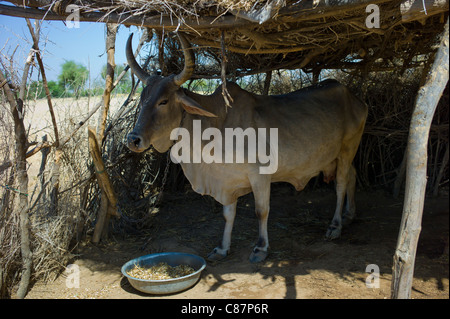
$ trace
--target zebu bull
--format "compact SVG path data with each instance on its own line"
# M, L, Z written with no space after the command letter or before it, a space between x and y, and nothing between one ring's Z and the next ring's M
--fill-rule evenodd
M186 38L180 33L179 37L185 58L185 65L181 74L164 77L147 74L138 64L133 55L131 46L132 34L128 39L126 50L127 60L132 70L145 85L140 101L141 109L135 128L128 134L127 141L129 149L136 152L146 151L152 144L158 152L167 152L174 142L169 138L173 128L182 127L192 133L194 120L200 120L203 128L216 127L223 133L226 128L278 128L278 170L272 174L260 174L258 163L181 163L184 173L196 192L210 195L223 205L223 212L226 223L222 241L207 257L211 260L217 260L226 256L230 248L232 228L236 212L237 198L251 192L254 194L256 215L259 220L259 237L250 257L250 262L258 262L267 258L269 243L267 229L271 182L289 182L298 190L302 190L311 178L323 172L325 182L336 180L337 203L334 216L326 234L327 238L334 239L340 236L342 225L351 221L355 215L355 189L356 173L352 163L361 139L368 110L366 105L349 92L347 88L336 81L326 81L316 86L296 91L285 95L263 96L247 92L234 83L227 83L227 89L233 100L232 108L226 108L220 89L208 96L199 95L181 87L192 75L194 68L194 55ZM345 211L342 217L345 195L346 199Z

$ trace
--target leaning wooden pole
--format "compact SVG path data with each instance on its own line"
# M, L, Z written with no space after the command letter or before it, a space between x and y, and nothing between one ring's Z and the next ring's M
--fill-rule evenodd
M119 24L107 24L106 29L107 33L106 38L107 64L106 75L106 81L104 93L102 97L102 111L99 118L97 133L92 127L88 127L88 132L89 150L95 167L97 180L101 190L101 201L93 236L91 241L95 244L99 243L100 239L106 235L110 216L120 217L117 210L117 198L106 170L101 154L101 146L104 138L105 128L111 97L111 92L114 88L113 82L115 65L114 58L116 34Z
M421 229L421 225L427 179L426 173L427 165L427 146L430 127L436 107L448 81L449 73L449 21L447 20L441 39L440 45L433 64L425 83L419 90L411 120L408 141L406 164L406 185L402 219L396 249L394 256L393 277L391 287L391 298L400 299L410 299L417 245Z
M101 154L97 135L94 128L88 126L89 151L93 160L95 170L98 183L102 192L101 206L97 218L97 222L94 231L92 241L95 245L100 241L108 216L121 217L117 210L117 198L106 170Z

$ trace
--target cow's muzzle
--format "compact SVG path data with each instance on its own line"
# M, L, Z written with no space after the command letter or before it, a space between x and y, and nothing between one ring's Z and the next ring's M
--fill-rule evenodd
M127 147L132 151L137 152L141 152L145 150L145 148L143 144L143 140L141 136L133 132L132 132L128 134L127 139Z

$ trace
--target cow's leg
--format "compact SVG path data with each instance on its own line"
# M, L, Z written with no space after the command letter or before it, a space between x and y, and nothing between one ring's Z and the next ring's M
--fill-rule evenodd
M231 242L231 235L234 221L236 213L236 207L237 201L232 204L223 206L223 215L226 222L224 231L222 241L206 258L211 261L215 261L220 260L226 257L229 251Z
M255 263L261 262L267 257L268 253L269 243L267 225L269 212L270 202L270 176L264 176L263 178L259 177L256 181L251 181L255 202L255 212L258 219L259 225L259 235L258 240L249 258L250 262Z
M337 200L335 213L331 223L328 229L325 237L331 240L340 237L342 228L342 211L348 183L349 179L349 173L351 164L347 161L343 160L338 160L336 178L336 190Z
M345 210L343 214L342 223L343 225L347 225L351 223L355 216L356 207L355 202L355 197L356 175L356 171L353 165L351 165L349 172L348 178L347 189L346 196L347 194L346 205Z

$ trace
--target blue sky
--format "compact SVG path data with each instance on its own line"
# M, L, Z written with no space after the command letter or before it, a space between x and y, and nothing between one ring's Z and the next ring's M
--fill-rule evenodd
M102 67L106 64L105 39L106 32L104 23L95 23L81 22L79 28L68 28L63 22L57 21L44 21L41 28L40 49L43 50L43 59L46 70L47 79L56 81L61 69L61 65L67 60L72 60L89 68L92 84L98 76L99 77ZM0 59L4 62L8 63L6 57L10 57L17 45L19 45L14 55L14 60L18 69L22 69L32 44L31 39L25 19L0 15ZM130 33L139 31L137 27L132 27L128 28L121 25L117 34L115 60L117 65L126 63L125 52L125 43ZM133 48L136 48L140 35L133 38ZM33 79L37 78L37 71L34 71ZM35 20L31 20L33 24Z

